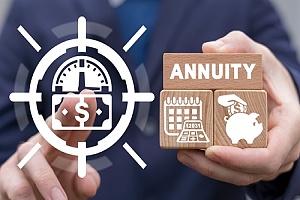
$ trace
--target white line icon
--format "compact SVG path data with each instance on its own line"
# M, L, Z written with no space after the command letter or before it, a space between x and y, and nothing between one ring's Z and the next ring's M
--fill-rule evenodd
M140 157L131 147L126 141L123 146L123 147L130 155L140 166L143 170L147 165Z
M253 144L254 139L258 137L262 133L263 129L262 123L258 123L256 119L260 114L254 113L246 114L247 107L247 103L235 94L230 94L228 95L223 95L218 97L218 103L224 107L228 107L228 112L229 116L223 116L226 123L226 133L231 140L233 144L237 144L241 139L245 139L248 144Z
M143 33L147 30L145 26L143 25L133 36L124 46L123 49L126 53L127 52L137 40L141 37Z
M197 97L189 97L191 98L185 97L167 97L164 103L164 132L169 136L177 136L176 143L209 143L210 140L205 132L202 121L202 101Z
M112 127L112 96L109 94L66 94L68 95L62 94L56 94L52 96L52 128L55 130L110 130ZM68 98L78 98L79 102L76 104L75 109L82 116L75 116L75 120L79 122L78 126L65 126L61 123L59 119L56 119L56 115L55 114L56 110L55 108L61 103L63 99L67 99ZM99 108L95 111L98 116L99 116L103 113L100 107L106 107L106 110L108 110L108 113L104 113L106 114L106 118L102 123L100 126L95 125L89 126L85 125L85 122L87 122L89 118L89 113L85 110L89 106L85 103L85 99L89 99L87 98L95 98L99 99L104 103L100 105L98 104ZM68 114L68 110L64 109L63 108L62 112L65 116L66 115Z
M88 56L76 56L69 59L59 66L54 76L52 84L52 92L56 92L57 90L63 92L80 92L79 89L80 81L83 82L84 88L92 90L97 94L93 95L89 95L75 94L71 95L63 94L54 94L52 97L52 126L54 130L110 130L112 126L112 98L111 94L103 94L102 91L112 92L112 85L110 76L106 69L100 62L93 58ZM61 124L59 120L55 118L56 106L60 104L64 98L79 98L80 101L77 104L75 108L78 113L82 114L82 116L75 116L76 121L80 122L78 127L66 127ZM89 118L89 113L82 108L88 109L88 105L84 102L86 98L94 98L101 99L103 103L102 106L108 106L108 110L107 119L103 122L101 126L86 127L84 122L87 122ZM101 110L100 106L96 111L97 115L101 115L103 108ZM68 111L64 109L64 115L67 115ZM80 36L83 38L85 36ZM80 49L83 50L84 48Z
M18 164L17 166L21 169L23 168L25 164L29 161L36 152L40 149L41 145L38 143L35 144L35 145L27 154Z
M116 143L125 132L131 121L136 102L152 102L155 98L153 93L149 92L136 92L131 74L126 64L116 51L102 42L93 39L87 38L86 31L86 19L83 17L78 17L78 34L77 38L65 41L57 45L45 54L36 67L30 83L29 92L15 93L11 93L9 99L14 102L29 102L30 110L33 120L40 133L48 143L60 151L70 155L78 156L78 175L85 178L86 172L86 157L92 155L97 154L109 148ZM97 53L109 60L115 68L126 85L127 92L122 92L122 102L126 103L127 107L116 126L111 128L112 110L111 98L112 85L111 80L104 66L96 60L87 56L81 56L73 57L64 62L59 68L53 79L52 92L56 92L58 88L62 92L78 92L78 76L83 74L85 87L95 91L94 98L102 98L103 105L108 107L106 112L100 108L96 109L96 114L100 116L107 115L107 119L103 121L102 125L97 127L86 127L85 124L89 117L89 113L85 112L88 105L85 102L85 98L93 98L87 95L74 94L74 98L79 98L79 102L75 109L81 115L74 118L79 122L79 127L65 127L59 123L59 120L54 120L53 129L60 130L108 130L111 132L102 139L98 141L96 146L87 147L85 142L78 142L78 147L68 146L65 141L58 137L47 125L43 116L39 113L37 103L42 101L42 93L38 92L38 84L43 78L47 70L56 59L65 54L67 50L73 48L77 48L78 53L86 53L88 47L97 50ZM37 43L21 25L19 31L37 52L42 48ZM124 47L125 53L131 47L146 30L146 26L142 26L134 36L128 42ZM52 111L55 112L55 106L59 105L62 98L67 98L65 94L54 94L52 97ZM21 164L24 166L36 151L34 147L33 149ZM67 115L69 110L63 109L61 114ZM96 92L102 92L98 95ZM142 164L142 168L146 167Z
M108 72L104 66L100 62L93 58L88 56L76 56L69 59L62 64L57 70L54 76L52 84L52 91L54 92L58 89L64 92L78 92L78 88L80 80L80 76L82 77L82 81L86 89L90 89L96 92L101 92L106 89L108 92L112 92L112 84L110 76Z
M185 120L184 123L184 127L177 139L177 143L209 143L210 141L207 135L204 130L202 121L200 120Z
M38 53L41 49L40 45L33 39L29 33L25 30L23 26L20 25L18 28L18 30L21 34L30 44Z

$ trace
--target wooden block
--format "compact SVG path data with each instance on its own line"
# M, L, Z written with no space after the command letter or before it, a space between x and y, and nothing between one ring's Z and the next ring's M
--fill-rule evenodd
M214 145L231 146L236 146L242 148L251 147L262 148L267 146L267 129L268 131L267 122L267 93L263 90L218 90L214 92Z
M160 144L161 148L172 149L203 149L213 145L213 92L209 90L198 91L194 90L163 90L160 94Z
M215 89L239 89L243 90L254 89L258 90L262 89L262 58L261 54L217 54L209 53L211 54L195 53L165 53L163 60L163 86L165 90L183 90L187 89L196 90L201 90L206 89L210 90Z

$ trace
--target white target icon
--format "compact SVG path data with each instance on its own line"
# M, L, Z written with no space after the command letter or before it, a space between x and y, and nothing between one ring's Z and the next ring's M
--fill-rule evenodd
M67 40L57 45L45 54L38 64L34 72L30 83L29 92L16 93L11 93L9 98L13 102L29 102L30 110L33 120L40 133L47 142L61 152L78 157L78 177L85 177L86 173L86 157L88 156L97 154L104 151L109 148L117 142L125 132L131 121L133 114L136 101L137 102L152 102L154 99L154 94L149 92L139 93L135 92L133 80L130 72L124 60L119 56L117 52L107 45L97 40L87 38L86 29L86 19L83 17L79 17L78 22L78 38ZM38 92L38 84L43 78L47 70L54 61L62 55L66 54L67 50L73 48L77 48L79 53L85 53L88 48L92 48L97 50L97 53L104 57L112 63L118 72L121 78L126 84L127 91L122 94L122 102L127 102L127 107L125 113L121 116L119 121L106 137L98 141L97 145L91 147L87 147L85 142L78 142L78 147L68 146L65 141L58 137L47 125L43 116L39 114L38 110L37 103L42 101L42 93ZM130 48L146 30L146 29L143 25L130 40L126 44L123 49L126 53ZM38 44L21 25L18 30L35 49L38 52L41 48ZM147 166L144 162L126 142L123 146L126 150L143 169ZM22 159L18 166L22 168L40 147L40 144L36 144L34 148ZM62 77L59 81L67 80ZM70 58L70 60L76 60L77 58ZM87 60L91 60L87 57L83 58ZM95 130L92 126L89 130ZM85 129L75 129L78 130L87 130ZM95 60L93 63L97 63ZM102 79L100 85L102 84Z

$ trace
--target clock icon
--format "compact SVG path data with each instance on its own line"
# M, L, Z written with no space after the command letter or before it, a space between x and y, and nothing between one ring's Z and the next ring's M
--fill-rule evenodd
M87 56L78 56L70 58L66 61L59 67L54 76L52 86L52 93L58 90L64 92L79 92L80 78L81 76L85 88L93 90L95 92L100 92L104 89L111 93L112 89L112 85L110 76L105 67L97 60L91 57Z

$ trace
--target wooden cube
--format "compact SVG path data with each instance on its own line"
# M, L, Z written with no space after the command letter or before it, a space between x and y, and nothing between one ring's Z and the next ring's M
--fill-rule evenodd
M251 147L262 148L267 146L267 133L268 129L267 124L268 124L267 107L267 93L263 90L218 90L214 92L214 145L233 146L244 148Z
M237 89L242 90L258 90L262 89L263 80L262 79L262 54L240 53L207 53L209 54L201 53L165 53L163 59L163 88L167 90L200 90L207 89L205 90L220 89L233 90Z
M160 94L160 144L161 148L170 149L204 149L212 145L213 145L213 92L209 90L163 90Z

